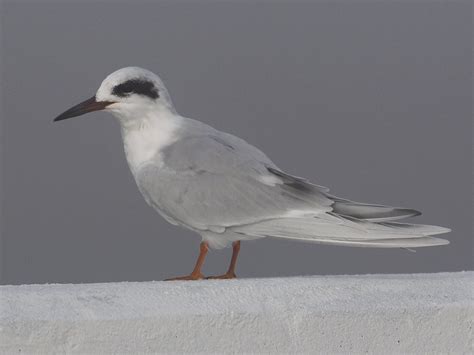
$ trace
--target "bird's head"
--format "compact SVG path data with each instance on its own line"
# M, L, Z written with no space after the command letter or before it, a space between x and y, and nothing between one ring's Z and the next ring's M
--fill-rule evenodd
M58 121L82 115L89 112L103 110L111 112L117 117L122 120L132 120L146 115L150 112L159 112L161 111L174 112L174 108L168 93L161 79L155 74L145 69L134 67L127 67L115 71L105 78L94 96L72 107L55 118L54 121Z

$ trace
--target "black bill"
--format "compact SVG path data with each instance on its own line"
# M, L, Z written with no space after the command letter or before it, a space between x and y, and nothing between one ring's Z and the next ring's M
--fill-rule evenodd
M102 110L114 102L106 101L96 101L95 95L94 96L74 106L61 114L54 119L54 122L74 117L82 115L89 112L97 111Z

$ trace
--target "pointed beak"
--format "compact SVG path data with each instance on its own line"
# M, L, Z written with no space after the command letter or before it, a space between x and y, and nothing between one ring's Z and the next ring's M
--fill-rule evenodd
M97 111L105 109L109 105L115 103L108 101L96 101L95 95L94 96L74 106L61 114L54 119L54 122L59 121L78 116L82 115L89 112Z

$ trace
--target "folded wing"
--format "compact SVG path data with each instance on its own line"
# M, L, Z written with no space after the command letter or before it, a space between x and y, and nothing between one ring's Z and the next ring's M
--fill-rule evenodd
M288 174L280 170L259 150L239 138L216 131L208 134L188 136L167 147L159 156L160 163L146 165L140 170L137 177L139 187L148 202L167 218L190 229L223 233L227 230L246 236L285 238L319 243L371 247L415 247L448 244L446 240L431 236L448 232L447 228L432 226L398 223L392 221L421 214L416 210L379 205L360 203L330 195L327 188L313 184L305 179Z

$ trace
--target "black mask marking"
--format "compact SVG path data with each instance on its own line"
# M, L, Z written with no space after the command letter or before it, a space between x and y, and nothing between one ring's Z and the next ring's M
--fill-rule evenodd
M152 82L144 80L136 79L132 79L120 84L115 86L112 91L112 94L121 97L125 97L130 95L134 93L140 95L146 96L152 99L157 99L159 96L158 90Z

